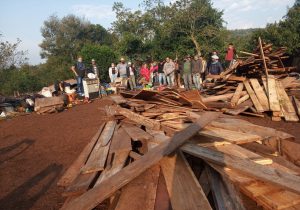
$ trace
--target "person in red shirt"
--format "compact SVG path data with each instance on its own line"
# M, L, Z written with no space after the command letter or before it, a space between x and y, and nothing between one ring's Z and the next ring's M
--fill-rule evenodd
M148 83L150 79L150 72L149 68L148 68L146 63L144 64L143 65L140 71L140 74Z
M236 56L236 51L233 44L231 42L228 46L226 53L225 60L225 67L228 68L229 68L232 62Z

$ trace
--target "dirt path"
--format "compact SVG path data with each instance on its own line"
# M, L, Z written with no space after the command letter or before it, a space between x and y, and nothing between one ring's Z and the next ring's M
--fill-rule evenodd
M63 199L61 195L62 189L56 187L56 183L61 175L76 158L83 148L95 133L97 128L101 124L103 117L103 112L100 108L112 102L104 98L104 100L97 100L90 104L77 106L67 111L60 113L41 116L36 114L14 118L15 119L0 122L0 209L6 210L11 209L17 210L40 209L59 209L63 203ZM240 117L256 124L272 127L289 133L298 137L300 136L300 123L272 122L270 118Z
M93 136L101 122L103 114L99 107L112 103L107 100L97 100L90 104L77 106L61 113L42 116L35 114L19 117L9 120L0 122L0 209L6 210L11 209L17 210L38 209L59 209L63 202L61 195L62 189L56 187L56 182L66 169L75 159L87 142Z

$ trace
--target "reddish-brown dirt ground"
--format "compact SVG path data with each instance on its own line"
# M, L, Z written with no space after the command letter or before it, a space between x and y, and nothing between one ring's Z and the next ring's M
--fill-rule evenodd
M31 115L17 117L9 120L0 121L0 209L7 210L48 209L59 209L65 200L61 195L63 189L56 186L56 183L63 173L76 158L83 148L95 133L97 128L102 122L104 113L102 108L112 102L107 99L97 100L90 104L81 105L60 113L45 115L29 114ZM273 122L270 118L242 117L244 119L256 124L275 128L289 133L297 137L300 137L300 123Z

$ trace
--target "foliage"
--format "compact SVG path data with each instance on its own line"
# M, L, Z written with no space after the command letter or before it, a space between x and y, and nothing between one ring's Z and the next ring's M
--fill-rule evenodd
M259 36L261 36L264 41L267 42L273 43L275 47L284 46L288 48L288 52L293 55L299 55L300 51L300 0L296 0L294 6L288 10L287 14L282 20L277 23L268 24L265 29L259 29L255 31L251 39L252 43L256 43Z
M87 67L91 67L89 62L93 59L95 59L97 64L100 71L100 77L102 81L109 81L108 73L108 69L111 64L111 63L116 62L118 57L116 53L111 47L104 45L96 45L88 44L84 46L80 52L86 62L87 66Z
M0 69L6 69L16 67L18 67L26 63L28 59L26 57L27 52L18 50L19 44L20 46L21 40L19 39L18 38L16 43L11 43L7 41L4 41L0 40ZM0 37L1 39L1 35L0 33Z
M75 60L78 53L86 43L101 44L111 44L110 34L99 24L93 24L81 18L77 17L73 15L69 15L60 19L56 16L50 16L49 19L44 22L44 26L41 28L41 32L44 39L40 45L42 50L41 55L43 58L47 58L51 56L62 56L67 58L70 60Z

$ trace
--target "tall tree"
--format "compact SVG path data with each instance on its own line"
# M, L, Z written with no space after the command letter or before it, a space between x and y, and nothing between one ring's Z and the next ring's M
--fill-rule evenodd
M100 25L91 24L90 22L78 17L73 15L69 15L60 19L56 16L50 16L49 19L44 22L44 26L41 28L41 32L44 39L40 45L42 49L41 55L43 58L47 58L50 56L63 56L71 60L75 59L77 54L86 43L103 44L111 44L110 34Z
M17 42L13 43L8 42L1 39L2 35L0 33L0 69L5 69L19 67L27 62L28 58L26 57L27 53L27 51L18 50L19 44L20 46L21 40L17 38Z

